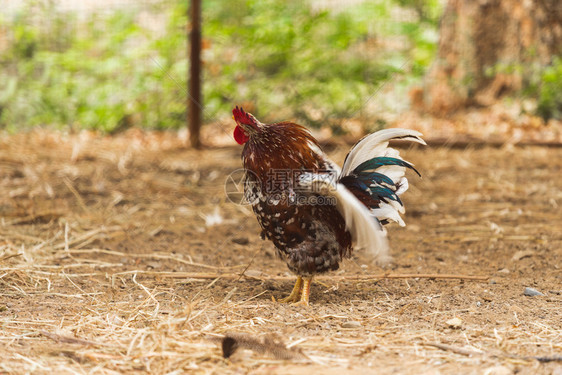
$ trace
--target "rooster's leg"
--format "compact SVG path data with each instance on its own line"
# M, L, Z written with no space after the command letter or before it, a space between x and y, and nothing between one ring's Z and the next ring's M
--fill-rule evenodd
M299 297L301 296L301 292L302 284L303 280L301 276L298 276L295 284L293 289L291 293L288 297L281 299L280 298L280 302L284 303L288 303L295 302L299 301Z
M298 302L294 303L294 305L303 306L308 306L309 304L310 289L312 282L313 277L311 276L309 277L304 277L303 280L302 292L300 300Z

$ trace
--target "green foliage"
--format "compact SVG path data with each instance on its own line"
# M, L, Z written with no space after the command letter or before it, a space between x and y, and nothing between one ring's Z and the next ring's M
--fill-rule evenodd
M545 67L537 63L528 65L516 64L499 65L489 72L493 76L496 72L521 74L524 78L523 87L520 94L525 97L536 99L537 104L535 113L546 120L552 118L562 120L562 56L553 56L551 64Z
M168 38L165 42L155 39L135 22L134 14L130 12L114 12L109 15L93 14L86 23L81 24L70 15L59 13L53 8L40 9L51 19L48 25L38 24L31 16L32 12L26 9L16 16L14 42L9 50L1 55L0 63L8 68L0 71L0 80L9 84L0 88L0 125L14 130L39 125L50 125L97 129L110 132L134 125L156 128L178 127L183 124L185 97L184 89L168 77L167 72L171 75L185 75L186 56L180 49L185 48L185 37Z
M438 0L397 0L397 3L403 7L412 8L416 11L420 20L424 22L430 23L437 26L442 10L442 1Z
M374 1L332 12L312 10L308 3L294 0L207 0L203 2L204 64L204 112L206 121L225 116L235 104L250 102L254 104L260 117L271 115L271 119L296 116L318 126L329 118L342 118L356 115L366 100L376 92L383 82L398 74L421 77L433 57L436 43L436 17L439 1L421 2L416 0ZM132 125L153 128L183 127L185 117L187 62L186 44L187 0L163 0L151 10L166 20L165 33L156 33L138 24L138 10L93 14L84 20L67 13L59 13L50 1L28 0L27 6L11 20L4 21L14 41L8 49L0 52L0 82L6 83L0 86L0 126L16 129L26 126L47 125L100 129L111 133ZM407 12L413 8L420 17L392 22L391 12L397 9ZM400 39L400 48L386 48L383 42L388 37Z
M541 75L541 81L539 86L539 90L537 112L540 116L546 119L551 118L562 120L562 57L555 57L552 65L544 69Z
M408 66L415 75L421 75L433 57L436 40L435 27L416 21L389 21L392 8L397 7L396 3L385 1L373 1L334 12L316 11L299 1L252 0L229 2L205 1L205 33L211 40L213 50L206 73L206 82L213 82L206 86L205 96L207 113L212 117L229 110L233 103L250 102L256 106L258 117L272 115L271 119L294 116L304 119L312 125L325 123L327 118L342 118L356 115L368 97L375 93L383 82L390 79L395 74L407 73ZM403 49L393 51L382 47L381 39L398 36L403 37Z

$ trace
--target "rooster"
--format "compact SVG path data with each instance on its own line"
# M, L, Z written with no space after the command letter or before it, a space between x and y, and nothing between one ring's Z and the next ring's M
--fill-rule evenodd
M412 164L400 158L398 151L388 147L389 141L397 139L416 142L425 145L420 133L412 130L395 128L382 130L364 137L347 154L342 168L330 160L320 148L316 139L303 126L290 122L264 124L238 106L232 112L235 122L234 137L238 144L244 145L242 159L245 170L244 193L245 199L250 203L262 229L262 237L272 241L279 255L297 277L293 290L282 302L290 302L301 305L308 305L312 280L315 275L338 269L343 258L349 258L354 248L365 248L379 265L383 265L389 261L388 246L384 225L391 221L405 225L399 214L405 211L400 197L408 188L408 181L405 176L406 168L419 173Z

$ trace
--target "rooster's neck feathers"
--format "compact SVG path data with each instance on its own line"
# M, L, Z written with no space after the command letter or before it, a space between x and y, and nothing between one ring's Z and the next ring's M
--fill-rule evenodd
M268 172L272 170L302 170L316 171L326 168L326 161L320 150L317 140L302 126L289 122L283 122L274 124L263 125L258 133L252 135L244 147L242 155L245 168L257 174L258 177L265 178Z

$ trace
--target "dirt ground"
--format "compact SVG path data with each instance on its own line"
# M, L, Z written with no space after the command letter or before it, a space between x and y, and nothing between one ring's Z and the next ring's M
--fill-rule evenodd
M294 282L285 265L275 257L272 244L260 240L258 224L248 207L231 203L224 194L226 177L241 166L239 147L216 148L199 152L182 147L182 142L172 134L130 132L113 138L39 131L0 138L0 373L44 373L335 374L353 373L410 374L562 374L562 351L562 148L520 147L420 147L401 150L402 155L416 165L423 178L410 174L410 191L404 196L407 228L388 227L394 263L386 269L376 268L359 252L337 272L321 278L313 286L310 308L298 307L274 302L289 293ZM224 334L245 333L247 339L284 341L286 359L265 345L257 350L240 349L224 360L220 340ZM329 148L328 153L340 163L349 145ZM526 286L540 291L543 296L524 296Z

